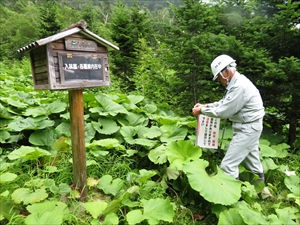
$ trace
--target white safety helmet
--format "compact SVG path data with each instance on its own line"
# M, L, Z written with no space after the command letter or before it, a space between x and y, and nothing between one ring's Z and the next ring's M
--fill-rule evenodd
M236 67L236 64L234 59L227 55L221 55L217 57L216 57L211 64L211 68L213 75L213 80L216 80L218 75L222 70L228 66L232 67Z

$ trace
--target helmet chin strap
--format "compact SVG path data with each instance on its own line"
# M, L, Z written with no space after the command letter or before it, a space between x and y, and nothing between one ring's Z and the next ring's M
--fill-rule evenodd
M223 79L226 80L226 81L227 87L229 83L228 76L225 78L221 70L220 73L220 74Z

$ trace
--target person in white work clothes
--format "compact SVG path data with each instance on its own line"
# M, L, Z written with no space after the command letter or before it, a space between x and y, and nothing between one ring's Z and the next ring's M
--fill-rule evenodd
M236 64L234 59L227 55L221 55L216 57L211 64L211 68L213 75L213 80L218 79L226 89L226 93L223 98L217 102L206 104L197 103L192 109L193 115L197 116L200 114L216 118L228 119L232 122L233 136L228 149L221 163L221 168L224 172L224 173L239 179L239 173L238 166L243 162L245 167L259 176L259 181L264 182L264 174L263 167L260 160L259 153L259 140L263 127L262 121L265 114L262 99L258 89L254 85L247 77L239 73L236 69Z

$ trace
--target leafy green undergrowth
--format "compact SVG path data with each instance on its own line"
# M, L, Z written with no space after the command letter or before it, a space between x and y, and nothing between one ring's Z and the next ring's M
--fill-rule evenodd
M230 128L228 128L221 149L217 150L202 149L194 145L196 120L191 117L178 117L169 109L167 104L153 104L142 96L105 93L100 90L88 90L84 92L85 130L88 198L86 202L80 201L81 194L73 184L72 159L67 92L34 91L30 82L31 77L26 75L16 67L8 67L0 62L0 83L2 88L0 92L0 145L1 149L0 168L0 224L158 224L235 224L299 224L300 195L299 190L299 156L290 154L288 144L274 144L265 139L260 140L261 158L266 175L266 185L257 182L257 176L240 166L241 180L237 180L224 174L218 167L230 140Z

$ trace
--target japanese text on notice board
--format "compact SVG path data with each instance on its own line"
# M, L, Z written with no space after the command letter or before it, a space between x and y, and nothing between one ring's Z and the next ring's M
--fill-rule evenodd
M219 128L220 124L220 119L218 118L212 118L201 114L198 117L196 136L197 136L196 140L196 144L201 147L206 148L210 148L217 149L218 147Z

